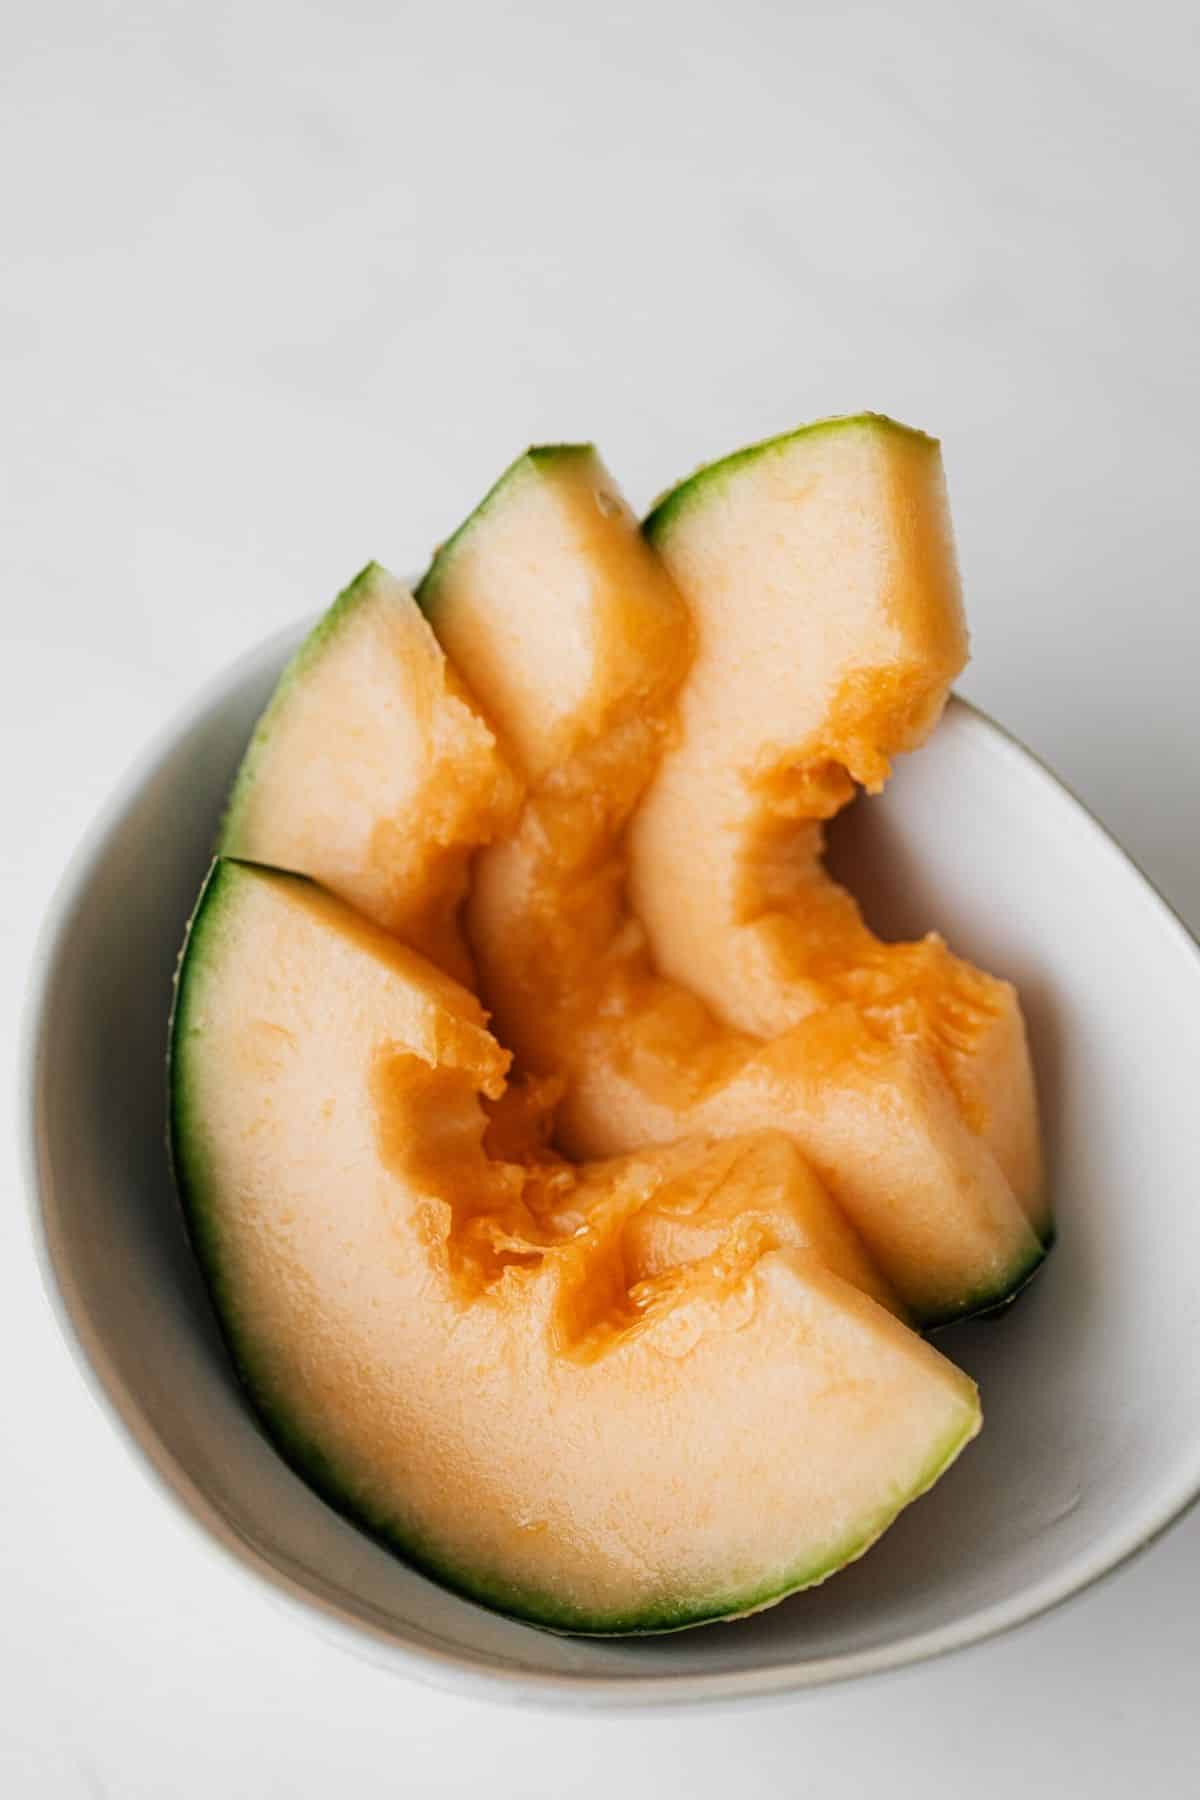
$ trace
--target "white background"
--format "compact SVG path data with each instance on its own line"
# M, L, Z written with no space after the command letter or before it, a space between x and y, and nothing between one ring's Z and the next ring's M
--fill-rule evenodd
M321 605L369 556L411 570L528 440L593 435L637 503L701 458L828 410L885 409L944 437L977 659L962 685L1064 773L1196 926L1200 924L1200 598L1196 591L1198 325L1194 8L1183 4L767 4L760 0L499 4L23 4L0 22L2 640L0 644L0 993L9 1059L31 938L61 864L122 768L198 682L268 631ZM1199 1780L1200 1516L1094 1594L1003 1642L904 1675L758 1710L619 1719L511 1713L412 1688L328 1650L199 1553L95 1412L54 1333L32 1269L14 1170L0 1221L0 1794L15 1796L537 1795L860 1796L878 1782L894 1795L1184 1795ZM1130 1069L1130 1104L1153 1105L1153 1070Z

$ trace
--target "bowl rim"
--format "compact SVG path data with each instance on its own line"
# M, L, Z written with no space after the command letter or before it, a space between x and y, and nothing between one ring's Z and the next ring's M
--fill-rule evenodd
M45 1200L48 1183L41 1102L49 1003L66 936L109 840L158 767L251 670L279 665L310 624L308 620L286 626L251 646L211 676L157 729L124 771L80 839L53 891L36 937L26 984L18 1041L20 1139L27 1219L43 1292L67 1349L93 1401L107 1417L131 1460L184 1524L204 1555L239 1570L291 1617L378 1667L466 1697L547 1708L638 1711L786 1697L841 1682L883 1675L985 1642L1055 1609L1121 1568L1171 1530L1200 1499L1200 1465L1175 1483L1147 1517L1110 1531L1086 1552L1006 1600L979 1608L954 1623L915 1633L878 1648L742 1670L655 1675L539 1672L464 1651L405 1643L395 1632L340 1607L289 1573L238 1532L213 1504L143 1416L138 1400L113 1365L67 1265L52 1241ZM1118 864L1133 874L1169 932L1200 968L1200 942L1168 900L1077 794L1029 747L975 704L954 693L947 707L1033 775L1043 790L1066 804Z

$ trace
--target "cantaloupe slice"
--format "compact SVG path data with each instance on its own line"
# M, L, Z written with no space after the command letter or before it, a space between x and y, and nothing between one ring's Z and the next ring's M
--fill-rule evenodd
M878 793L896 754L916 748L933 728L968 651L940 449L935 440L876 414L822 421L714 463L677 487L652 511L644 529L690 606L698 647L679 698L679 730L638 812L630 844L630 892L661 970L690 985L729 1023L771 1038L815 1012L849 1001L889 1034L918 1039L938 1062L970 1126L981 1134L1039 1229L1048 1225L1032 1074L1019 1002L1013 988L953 956L935 934L918 943L884 944L868 930L851 896L822 868L823 825L861 786Z
M311 876L465 980L471 973L455 920L473 850L512 822L519 800L519 785L497 749L494 735L471 702L406 586L372 563L348 586L291 659L252 738L237 777L220 835L221 852Z
M764 1130L722 1139L696 1138L590 1164L571 1165L546 1154L530 1161L540 1178L553 1160L570 1174L572 1185L555 1205L556 1228L575 1232L590 1219L618 1209L622 1216L621 1259L630 1289L708 1260L744 1260L750 1250L787 1249L809 1252L826 1268L892 1312L899 1312L897 1301L842 1213L793 1143L782 1132Z
M929 1047L845 1000L814 1013L767 1045L717 1018L692 991L657 974L641 926L625 905L625 828L673 726L672 698L691 655L691 635L679 594L648 561L632 516L594 453L571 448L521 460L435 564L417 593L437 634L508 741L529 789L518 826L476 860L466 916L486 1001L524 1069L563 1080L558 1141L576 1156L605 1156L696 1132L739 1133L772 1125L788 1132L841 1203L887 1280L919 1319L931 1324L997 1303L1016 1290L1042 1257L1042 1248L987 1142L969 1125ZM544 708L556 717L553 759L526 751L520 719ZM572 663L568 691L557 681L558 642ZM547 532L547 515L569 523Z
M693 651L688 612L608 471L590 445L558 445L532 448L507 470L473 514L439 550L415 594L445 651L476 697L486 696L486 707L526 780L553 785L566 776L584 741L600 756L612 742L614 750L581 803L589 807L628 806L628 795L610 789L660 741L667 700L679 686ZM462 598L478 592L485 596L484 618Z
M333 1503L442 1580L505 1611L558 1629L599 1633L667 1630L764 1606L855 1558L956 1456L980 1425L974 1384L806 1248L779 1246L769 1221L789 1186L786 1154L762 1221L739 1222L728 1192L760 1158L749 1192L772 1190L770 1145L644 1153L609 1170L489 1161L480 1095L499 1095L507 1062L472 994L340 902L292 876L218 862L194 916L181 968L172 1031L172 1147L188 1219L231 1349L267 1429L288 1458ZM658 1192L664 1214L693 1221L678 1259L650 1234L637 1249L638 1218Z

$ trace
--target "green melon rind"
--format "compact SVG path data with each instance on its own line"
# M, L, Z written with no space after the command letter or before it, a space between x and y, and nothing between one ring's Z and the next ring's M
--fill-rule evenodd
M414 590L415 598L428 618L432 619L443 579L464 542L474 529L501 506L524 480L540 472L541 465L569 458L595 458L597 453L592 443L564 443L532 446L515 459L493 484L480 502L445 542L438 547L426 572Z
M1020 1274L994 1298L978 1297L970 1305L969 1310L935 1318L921 1326L923 1334L928 1335L949 1325L968 1320L972 1322L996 1320L1003 1316L1016 1299L1022 1294L1042 1267L1057 1241L1057 1230L1052 1222L1039 1242L1039 1253L1031 1257Z
M654 504L642 524L643 533L652 544L658 543L688 513L698 504L716 498L732 476L760 460L785 451L798 441L843 430L865 427L894 434L931 450L939 449L939 440L879 413L863 412L823 418L787 432L754 443L703 466L662 495Z
M353 620L361 607L374 597L379 581L391 579L381 565L371 560L340 593L300 645L285 666L268 703L257 722L237 772L219 827L216 853L236 856L244 808L257 779L260 762L268 749L274 731L297 684L313 670L330 644Z
M985 1316L995 1316L1006 1310L1027 1286L1042 1267L1054 1243L1054 1234L1052 1230L1046 1239L1035 1239L1034 1246L1025 1259L991 1287L977 1290L956 1304L943 1310L917 1314L917 1326L924 1336L952 1325Z
M824 1580L865 1553L905 1507L933 1485L977 1432L979 1409L964 1406L962 1421L936 1448L911 1488L891 1499L819 1563L801 1565L761 1588L702 1597L685 1596L632 1613L596 1614L564 1602L561 1596L513 1584L494 1572L462 1569L436 1545L412 1530L402 1530L354 1494L354 1484L290 1414L285 1397L275 1392L244 1349L222 1263L218 1210L199 1115L199 1096L192 1091L187 1047L203 1003L204 983L219 971L220 937L227 915L236 902L244 871L288 882L305 878L220 857L213 862L192 914L179 963L170 1023L168 1145L186 1227L211 1294L217 1320L234 1366L266 1436L286 1462L336 1511L393 1553L448 1590L530 1625L569 1635L620 1636L661 1634L752 1613Z
M218 855L210 864L188 922L176 969L168 1032L167 1083L168 1088L167 1149L188 1232L207 1278L212 1282L212 1247L207 1239L207 1220L193 1200L208 1185L201 1130L193 1112L186 1076L186 1043L194 1028L193 1017L198 1001L197 976L206 942L236 891L229 873L238 865Z
M189 1235L217 1303L218 1317L224 1324L224 1294L211 1219L201 1197L211 1185L204 1147L204 1135L193 1096L189 1090L186 1050L202 1000L202 983L206 963L216 962L223 919L236 902L243 871L250 870L277 880L311 886L306 877L216 855L207 872L189 920L177 966L168 1030L168 1152Z
M1036 1236L1040 1239L1047 1254L1054 1246L1057 1235L1057 1226L1048 1188L1042 1186L1029 1203L1029 1213L1031 1226Z
M684 1597L636 1612L599 1615L563 1602L562 1597L513 1584L495 1573L462 1569L434 1544L402 1530L354 1497L348 1480L278 1402L268 1396L230 1342L235 1364L269 1438L290 1466L336 1511L382 1546L445 1589L520 1622L563 1635L597 1637L662 1635L706 1624L743 1618L821 1583L864 1555L910 1503L933 1487L977 1433L979 1411L964 1412L964 1421L938 1445L909 1491L891 1501L819 1563L802 1565L760 1588L705 1598Z

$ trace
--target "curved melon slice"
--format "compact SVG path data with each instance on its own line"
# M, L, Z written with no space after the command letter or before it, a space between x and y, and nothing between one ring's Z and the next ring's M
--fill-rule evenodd
M653 628L637 632L644 558L630 551L634 523L593 452L548 452L516 468L454 544L471 543L469 566L439 557L418 592L437 633L493 717L515 734L525 710L555 709L555 759L548 768L516 742L513 756L529 786L517 829L477 858L465 917L486 1000L523 1069L564 1081L557 1128L560 1144L577 1156L605 1156L698 1131L736 1133L772 1126L786 1130L840 1202L893 1289L921 1321L932 1324L998 1303L1014 1291L1040 1261L1042 1249L987 1143L970 1130L928 1048L844 1003L812 1016L768 1046L721 1021L688 989L656 973L640 926L625 906L625 828L673 726L672 700L691 648L678 595L658 570L647 580L639 611ZM560 489L559 506L582 509L589 493L603 493L604 507L593 507L586 539L541 530L550 488ZM611 603L627 642L623 658L597 657L589 679L578 646L609 641L595 614ZM573 664L571 690L585 698L569 708L556 673L560 637ZM530 484L544 490L532 508Z
M489 1162L479 1096L499 1093L506 1061L471 994L311 883L260 869L219 862L198 906L181 968L172 1039L172 1142L181 1195L229 1342L261 1418L286 1457L332 1502L442 1580L505 1611L558 1629L599 1633L667 1630L764 1606L855 1558L957 1455L980 1426L974 1385L912 1332L804 1250L724 1226L740 1158L683 1148L623 1161L611 1171ZM716 1207L711 1249L677 1266L657 1251L645 1268L628 1255L627 1230L660 1188L677 1211L691 1153L701 1195L694 1212Z
M710 1260L743 1262L754 1250L787 1249L811 1253L822 1265L890 1311L899 1312L898 1303L854 1231L788 1136L768 1129L722 1139L690 1139L591 1164L561 1165L572 1173L576 1186L556 1205L556 1229L575 1232L602 1208L621 1210L621 1262L632 1290Z
M891 758L920 744L938 720L952 680L967 660L967 642L939 445L922 434L870 414L819 422L714 463L677 487L651 512L644 529L692 609L698 648L679 699L679 730L638 813L631 838L630 890L661 969L700 992L726 1021L767 1038L820 1010L849 1001L893 1035L917 1036L939 1063L970 1125L982 1135L1040 1231L1047 1227L1034 1090L1021 1010L1014 989L953 956L935 934L918 943L884 944L868 930L853 899L822 868L823 824L862 786L875 793L885 784Z
M439 549L415 596L457 670L486 705L517 765L533 782L553 782L584 740L596 745L620 730L639 736L644 720L657 740L666 701L679 685L691 656L692 638L687 610L602 461L590 444L534 447L514 462L457 532ZM631 755L612 756L611 777L620 782ZM484 596L486 630L470 596ZM597 786L596 804L609 803L604 782Z
M255 731L235 783L218 842L220 852L311 876L465 980L471 972L455 921L472 851L509 825L519 802L519 786L407 588L373 563L348 586L291 659Z

